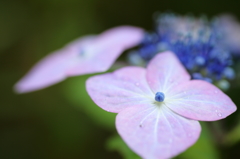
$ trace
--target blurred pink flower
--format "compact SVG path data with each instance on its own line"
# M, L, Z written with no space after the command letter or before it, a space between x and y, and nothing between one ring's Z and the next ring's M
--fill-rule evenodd
M214 24L216 31L217 29L219 33L221 33L220 41L220 45L230 51L238 54L240 53L240 24L237 20L237 18L232 15L228 14L222 14L224 15L219 15L219 16L215 18L215 22Z
M120 26L108 30L97 36L89 36L83 37L67 45L63 48L49 55L42 60L31 69L29 73L18 82L15 86L15 90L19 93L23 93L36 90L41 89L61 81L67 77L100 72L106 71L114 62L123 51L136 45L140 43L144 36L144 32L141 28L130 26Z
M120 135L130 148L143 158L148 159L172 158L182 152L195 143L199 136L201 131L200 123L196 120L205 121L212 121L221 119L226 117L235 111L236 107L229 97L223 93L220 89L209 83L201 80L190 80L190 76L174 54L170 52L165 52L157 55L151 60L147 68L135 67L125 67L114 72L101 75L94 76L88 79L86 85L88 93L96 104L103 109L112 112L118 113L116 120L116 126Z

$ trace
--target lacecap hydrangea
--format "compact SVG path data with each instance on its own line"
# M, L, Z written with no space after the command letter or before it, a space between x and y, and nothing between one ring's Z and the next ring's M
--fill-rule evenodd
M210 20L203 16L199 18L191 16L181 16L170 13L165 13L155 17L155 30L151 32L145 32L142 28L130 26L121 26L110 29L98 35L89 36L85 36L74 41L46 57L33 67L28 74L21 79L15 86L16 93L24 93L41 89L62 81L68 77L103 72L107 71L124 51L133 47L138 47L133 51L128 53L130 64L147 66L146 68L135 66L129 66L121 68L113 72L95 76L89 78L86 83L86 88L88 93L92 99L98 106L107 111L117 113L116 123L117 131L130 148L140 156L147 159L171 158L184 151L196 142L201 132L201 127L198 121L213 121L222 119L235 112L237 108L230 98L219 89L225 90L229 88L229 81L235 79L237 71L234 68L234 62L238 61L240 50L240 26L233 17L225 15L216 17ZM216 84L219 88L213 85Z
M131 53L129 57L131 62L138 63L148 63L157 53L169 50L175 53L181 62L191 75L193 79L201 79L218 85L221 89L225 90L229 88L229 81L235 78L235 72L233 68L234 61L238 56L240 52L239 42L240 36L240 25L236 22L234 18L228 15L224 15L216 17L211 20L209 20L204 16L198 18L191 16L182 16L171 13L166 13L164 14L160 14L155 17L155 30L151 32L146 33L145 38L139 48L139 49ZM135 61L131 60L132 56L135 56ZM140 60L136 61L136 56Z

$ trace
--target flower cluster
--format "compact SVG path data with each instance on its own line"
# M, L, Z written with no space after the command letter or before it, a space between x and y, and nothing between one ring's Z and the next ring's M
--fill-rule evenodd
M162 14L155 19L156 26L155 32L147 34L145 39L142 43L137 53L147 62L153 58L157 53L163 51L170 50L176 54L179 59L191 75L193 79L201 79L210 82L215 82L223 79L230 80L235 77L235 73L231 66L232 66L233 62L233 48L235 52L240 51L239 45L235 44L239 42L240 36L240 26L235 23L233 23L234 21L229 22L231 18L227 18L224 16L216 18L209 22L205 17L196 18L191 16L180 16L167 13L169 14ZM230 31L235 32L235 34L230 33ZM231 29L235 27L235 30ZM237 32L239 35L235 35ZM228 39L224 38L228 36ZM232 37L237 37L237 39Z

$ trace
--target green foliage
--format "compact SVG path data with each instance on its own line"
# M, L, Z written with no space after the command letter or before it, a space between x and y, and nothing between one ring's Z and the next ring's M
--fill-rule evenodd
M219 159L219 155L217 149L214 144L212 136L212 134L210 134L210 132L206 124L208 123L201 123L202 129L202 131L200 136L197 142L192 146L184 152L177 157L175 158L178 159Z
M93 102L89 96L86 91L85 85L86 79L93 75L87 75L83 76L80 76L68 79L65 83L66 83L65 88L62 92L66 94L64 96L71 102L79 109L85 112L88 116L92 118L95 123L106 128L111 130L115 129L115 118L116 114L115 113L111 113L104 110L99 107Z
M115 151L116 151L121 154L124 159L142 159L132 151L124 142L119 135L116 135L108 139L107 143L106 145L108 150Z
M224 139L224 144L227 146L231 146L235 144L240 141L240 122L238 125L234 127L232 131L229 131L231 132L227 134L225 140Z

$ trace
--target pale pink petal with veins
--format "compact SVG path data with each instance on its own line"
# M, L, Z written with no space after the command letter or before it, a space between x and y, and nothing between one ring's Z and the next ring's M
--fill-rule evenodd
M201 131L200 125L198 121L187 119L175 113L165 106L159 108L153 105L145 105L134 105L133 107L127 108L122 111L117 115L116 122L116 126L119 133L128 146L143 158L146 159L164 159L171 158L186 150L190 146L195 143L199 136Z
M105 110L112 112L116 112L117 113L126 108L133 106L137 104L144 103L154 102L154 95L147 83L145 76L146 76L146 72L144 68L131 66L133 67L126 67L118 70L112 73L105 74L91 77L87 80L86 85L87 90L91 97L94 102L99 106Z
M170 95L169 96L169 100L166 100L166 105L171 109L177 113L185 117L196 120L205 121L210 121L219 120L224 118L235 112L237 108L230 98L220 90L220 89L213 85L207 82L200 80L193 80L188 82L180 84L172 90L175 92Z
M176 87L179 83L184 82L186 82L190 80L190 76L184 67L177 58L172 52L166 52L158 54L149 62L149 64L147 67L147 79L151 88L155 93L160 91L164 93L171 91L172 88Z

